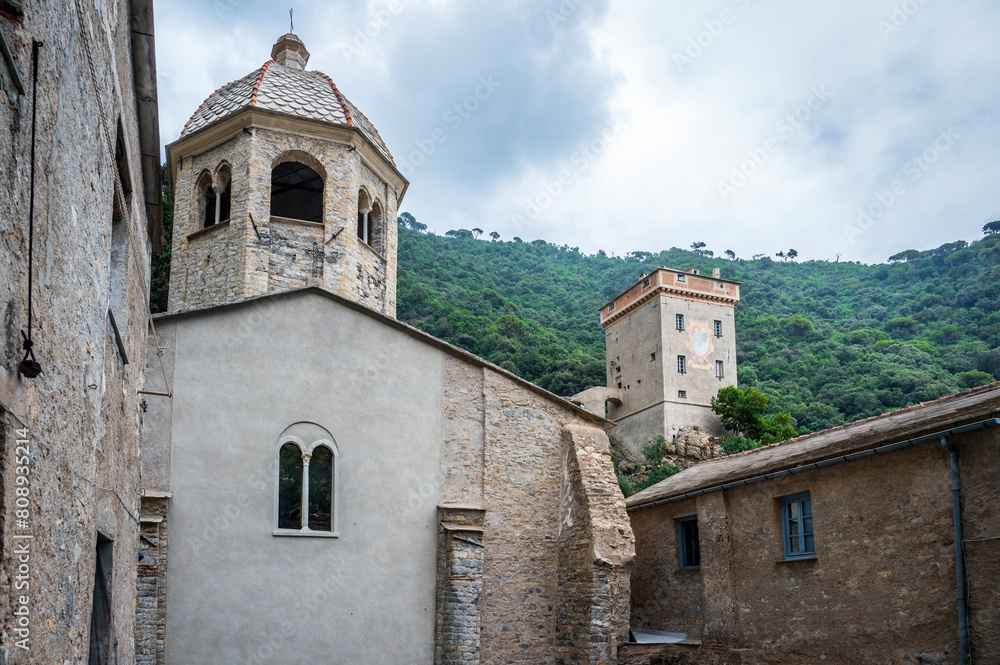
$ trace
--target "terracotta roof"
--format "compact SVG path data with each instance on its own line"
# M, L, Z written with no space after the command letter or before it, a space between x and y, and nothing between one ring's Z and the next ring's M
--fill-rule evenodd
M749 451L701 462L628 498L626 504L631 508L736 481L796 467L876 447L884 443L904 440L918 433L945 428L954 423L1000 413L1000 381L988 385L807 435L802 436Z
M356 126L389 161L394 163L390 152L372 123L348 100L340 92L330 78L320 71L302 71L285 66L271 60L258 69L243 77L221 87L208 97L189 119L181 133L182 138L239 112L249 106L333 124Z

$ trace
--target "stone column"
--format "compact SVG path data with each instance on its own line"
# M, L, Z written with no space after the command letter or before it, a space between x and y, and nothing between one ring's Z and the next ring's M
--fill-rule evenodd
M480 645L481 617L479 604L483 583L484 547L482 539L484 510L480 508L451 506L439 506L437 597L437 614L435 648L435 663L439 665L458 664L468 665L480 663Z

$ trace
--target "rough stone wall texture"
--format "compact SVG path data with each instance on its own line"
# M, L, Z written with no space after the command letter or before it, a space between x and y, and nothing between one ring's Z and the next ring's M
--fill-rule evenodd
M165 662L166 612L166 595L168 552L167 498L143 498L142 505L141 539L139 553L142 557L137 569L137 587L135 633L135 661L137 665L161 665Z
M169 303L172 312L218 304L270 292L315 284L390 316L395 316L396 298L397 192L365 163L360 151L333 137L326 140L293 132L252 126L244 132L240 127L229 141L194 156L185 155L183 143L175 149L180 158L175 187L175 221ZM323 223L296 222L270 216L271 171L281 161L302 161L324 177ZM202 230L203 212L199 183L206 171L214 177L225 163L232 169L231 212L229 224ZM363 188L383 212L370 247L357 234L359 193Z
M440 497L458 513L462 506L482 507L482 550L461 555L482 558L481 588L476 586L479 635L477 656L483 662L524 663L613 663L617 645L627 640L628 620L629 568L634 551L631 530L611 462L608 439L603 430L556 403L530 391L497 372L452 357L445 360ZM438 558L438 607L459 612L464 621L470 604L452 600L455 591L445 586L450 545L440 534ZM448 613L442 612L438 624L439 635Z
M634 539L625 524L624 502L617 485L607 471L611 464L608 440L602 431L568 424L565 431L566 457L561 502L559 544L559 600L556 630L557 663L613 663L617 661L618 645L628 641L629 609L628 599L630 563L634 555Z
M484 426L485 414L484 369L448 356L445 360L445 379L443 391L442 473L443 482L440 494L443 504L478 506L483 506Z
M636 554L632 569L631 586L632 624L642 628L683 632L695 639L700 639L703 633L704 619L702 584L702 571L698 569L680 569L676 520L698 514L695 500L690 499L632 512L630 516L636 537Z
M959 452L961 482L963 523L968 588L970 643L975 662L984 662L1000 654L1000 590L1000 531L1000 435L992 429L970 433L953 439Z
M435 662L444 665L455 663L476 664L480 663L480 638L482 617L479 606L482 589L484 554L482 535L483 511L465 508L452 508L440 507L439 512L438 541L438 574L437 578Z
M24 21L0 20L30 92L32 40L42 40L38 78L33 286L35 354L44 371L36 379L25 379L16 372L21 356L20 330L26 329L28 216L32 108L30 95L17 95L6 70L0 100L0 170L6 175L0 191L0 401L9 408L4 481L6 524L2 546L0 594L8 602L20 600L11 584L28 581L29 650L17 648L13 606L3 613L1 659L9 663L83 662L87 659L98 531L114 541L111 592L116 663L133 661L133 629L138 530L139 410L148 291L150 243L147 237L132 66L129 2L24 2ZM132 185L121 201L124 230L120 287L112 294L111 271L112 214L116 175L115 146L120 121L128 168L121 176ZM12 510L14 475L28 477L28 513L23 524ZM16 448L16 429L29 428L27 465L12 463ZM31 579L14 580L11 576L27 542ZM108 313L111 297L129 365L120 357ZM16 466L27 466L27 474L16 474Z
M656 576L657 565L670 570L677 546L676 529L664 524L688 509L691 501L634 511L631 515L638 543L633 588L654 585L634 595L637 615L646 626L671 630L704 621L703 641L740 651L738 655L758 663L827 662L958 663L958 628L949 465L948 455L934 442L887 454L705 495L696 499L699 521L703 586L701 607L681 596L675 604L670 598L679 592L673 575ZM963 494L963 521L966 539L993 537L1000 533L997 434L993 429L952 438L960 451ZM989 660L995 652L997 623L1000 619L994 582L1000 572L995 540L966 543L973 656ZM804 560L784 560L781 540L780 497L810 491L813 510L816 557Z

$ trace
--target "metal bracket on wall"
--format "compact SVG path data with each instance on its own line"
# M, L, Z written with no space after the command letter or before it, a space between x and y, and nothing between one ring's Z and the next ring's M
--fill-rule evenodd
M338 227L337 229L326 242L325 245L327 245L339 236L339 234L343 231L345 227L341 226L343 227Z

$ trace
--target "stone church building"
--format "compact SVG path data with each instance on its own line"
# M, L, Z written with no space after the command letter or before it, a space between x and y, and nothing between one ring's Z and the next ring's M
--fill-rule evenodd
M167 151L175 206L169 312L155 317L147 348L147 389L172 395L151 399L142 432L142 542L137 619L137 663L613 663L628 633L632 533L612 465L606 431L612 423L457 348L395 320L397 210L408 186L375 128L325 74L305 69L310 55L299 38L289 33L277 40L268 63L210 95Z

